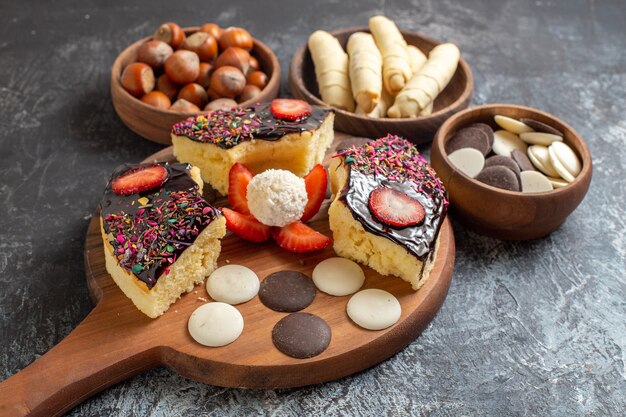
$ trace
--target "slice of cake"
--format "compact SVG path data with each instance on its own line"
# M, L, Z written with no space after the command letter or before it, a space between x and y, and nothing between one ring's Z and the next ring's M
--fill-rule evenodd
M172 129L173 153L180 162L187 162L200 168L203 180L208 183L220 193L226 195L228 191L228 174L231 167L237 162L243 163L255 174L272 168L288 170L299 176L304 176L312 169L314 165L321 162L334 137L333 125L335 113L330 109L311 105L301 100L277 99L269 103L263 103L244 108L236 108L232 110L220 110L191 117L174 125Z
M107 185L101 203L101 229L107 270L121 290L130 298L138 309L151 318L160 316L185 292L189 292L216 268L216 261L221 249L220 239L226 234L225 221L220 212L202 198L203 183L198 169L187 164L159 164L126 165L116 169Z
M448 202L444 187L434 171L411 143L399 137L390 135L360 146L353 146L335 155L329 169L331 187L334 197L329 209L329 222L333 235L335 252L339 255L367 265L384 275L395 275L410 283L415 291L422 286L430 273L437 248L437 238L447 210Z

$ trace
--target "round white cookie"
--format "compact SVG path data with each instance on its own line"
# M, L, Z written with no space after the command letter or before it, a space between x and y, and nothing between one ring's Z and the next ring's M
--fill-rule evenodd
M548 148L550 160L558 171L556 164L564 169L574 179L580 172L582 168L581 163L575 152L567 144L560 142L555 142ZM560 176L572 183L569 179L562 175Z
M361 267L353 261L345 258L337 257L333 257L325 260L316 265L312 274L312 279L316 287L321 291L330 295L337 296L343 296L355 293L361 288L365 280L365 276Z
M215 347L224 346L233 342L241 335L244 325L243 317L237 309L229 304L218 302L211 302L198 307L191 315L188 322L188 330L193 339L199 343L206 346Z
M527 193L535 193L549 191L553 190L553 186L546 176L537 171L522 171L520 174L522 192Z
M206 288L208 293L213 300L227 303L233 305L243 303L253 298L259 292L260 282L258 277L253 271L246 267L239 265L227 265L216 269L209 277L206 282Z
M522 122L512 118L505 116L500 115L496 115L494 118L495 121L499 126L508 131L515 134L519 134L527 132L533 132L534 130L530 127Z
M559 177L558 173L553 167L549 157L548 148L542 145L533 145L528 148L527 154L529 158L535 167L545 174L552 177Z
M526 143L520 139L518 135L505 130L498 130L494 132L494 140L493 144L492 149L495 154L504 156L511 157L511 151L517 149L523 152L527 152L528 147Z
M484 155L476 149L472 148L461 148L449 154L448 158L455 167L460 171L471 178L473 178L481 172L485 163Z
M549 146L554 142L559 142L563 141L563 137L553 134L546 133L540 132L529 132L520 134L520 138L525 142L529 144Z
M398 321L401 315L401 305L395 296L386 291L378 289L367 289L358 292L351 297L347 305L347 313L351 320L361 327L371 330L381 330L390 327Z

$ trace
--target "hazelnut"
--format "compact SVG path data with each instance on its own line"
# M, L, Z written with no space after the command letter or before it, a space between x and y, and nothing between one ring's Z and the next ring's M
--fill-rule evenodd
M169 59L165 63L165 72L170 79L176 83L181 84L187 84L196 80L199 74L199 66L200 62L197 54L194 52L186 50L178 50L171 55Z
M257 96L261 93L261 89L257 86L253 85L246 85L237 100L239 103L254 99Z
M204 111L226 110L230 110L237 106L237 102L231 99L225 98L221 98L212 101L204 107Z
M178 93L180 87L175 83L169 79L169 78L166 74L162 74L157 78L156 83L156 90L164 93L170 100L170 101L175 99Z
M177 101L172 104L169 110L178 112L183 113L198 113L200 112L200 108L198 108L195 104L191 103L184 99L178 99Z
M234 46L239 47L248 51L252 50L253 46L253 40L249 32L242 28L236 27L229 27L223 31L219 39L219 46L223 51L229 47Z
M199 68L199 77L194 81L204 87L202 88L208 89L210 85L210 78L213 67L210 63L201 62Z
M249 66L249 55L248 51L238 47L229 47L224 51L220 54L215 63L215 67L218 68L224 66L230 66L238 68L243 74L247 73Z
M218 50L218 45L216 40L210 33L199 31L186 38L180 48L183 49L192 51L198 54L200 60L206 62L210 62L217 56Z
M207 90L207 94L209 98L209 101L213 101L221 98L221 96L216 92L210 88L208 89Z
M185 33L178 24L172 22L168 22L161 25L157 30L153 36L154 39L162 41L168 44L173 48L176 49L182 44L185 39Z
M152 91L148 93L141 97L141 101L154 107L165 110L170 108L171 102L169 98L163 92L159 91Z
M243 90L246 84L246 80L242 72L237 68L230 66L223 66L214 71L211 77L211 89L221 97L232 98L237 97Z
M255 57L251 55L249 61L249 66L251 71L255 71L260 69L260 65L258 61Z
M196 83L191 83L186 85L179 91L178 95L178 99L184 99L192 103L202 109L208 102L208 96L206 90L200 85Z
M266 74L264 72L260 71L252 71L247 75L246 79L248 84L256 86L261 89L265 88L268 82L268 78Z
M218 25L214 23L208 23L203 25L200 29L201 31L206 32L210 34L217 40L219 39L223 31L223 29Z
M154 69L158 69L162 67L167 59L173 54L173 50L171 46L164 42L153 39L147 41L140 46L137 51L137 60L149 65Z
M128 65L121 74L121 83L125 90L135 97L140 97L154 89L155 81L154 73L151 67L144 63L136 62Z

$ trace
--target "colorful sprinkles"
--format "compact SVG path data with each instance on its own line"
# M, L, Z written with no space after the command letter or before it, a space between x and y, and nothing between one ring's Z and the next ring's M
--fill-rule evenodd
M129 199L119 200L119 209L102 216L108 240L112 246L119 265L123 268L130 271L146 284L150 290L162 273L169 274L169 268L186 248L192 245L199 234L218 216L219 212L205 201L199 193L196 186L182 190L169 190L166 183L163 188L153 193L133 196Z
M415 145L400 137L391 134L385 137L377 139L361 146L354 145L337 153L332 157L344 157L344 162L364 174L384 178L390 181L402 183L408 181L412 181L415 191L430 195L436 200L443 200L444 208L448 206L445 188L430 165L419 153Z
M275 140L289 133L297 133L318 128L331 110L314 106L311 116L302 120L292 121L275 118L270 109L269 103L264 103L242 108L235 108L231 110L219 110L206 114L201 114L190 117L174 125L172 129L173 135L184 136L196 141L213 144L228 149L246 141L251 141L255 139Z

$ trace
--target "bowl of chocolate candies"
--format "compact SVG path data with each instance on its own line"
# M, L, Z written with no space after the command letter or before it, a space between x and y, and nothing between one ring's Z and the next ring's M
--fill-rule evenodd
M442 180L449 195L453 215L466 226L481 234L505 240L524 240L540 238L556 230L583 199L590 185L592 174L592 163L589 151L582 137L567 124L554 116L533 108L507 104L489 104L462 110L447 120L436 133L431 150L431 164Z
M202 112L248 105L258 102L271 100L278 95L280 84L280 65L274 53L262 42L252 37L248 31L239 27L222 28L213 22L199 27L182 28L174 22L167 22L158 27L152 36L140 40L127 47L114 61L111 76L111 92L114 108L125 125L144 138L167 145L171 144L170 130L173 124L189 116Z

